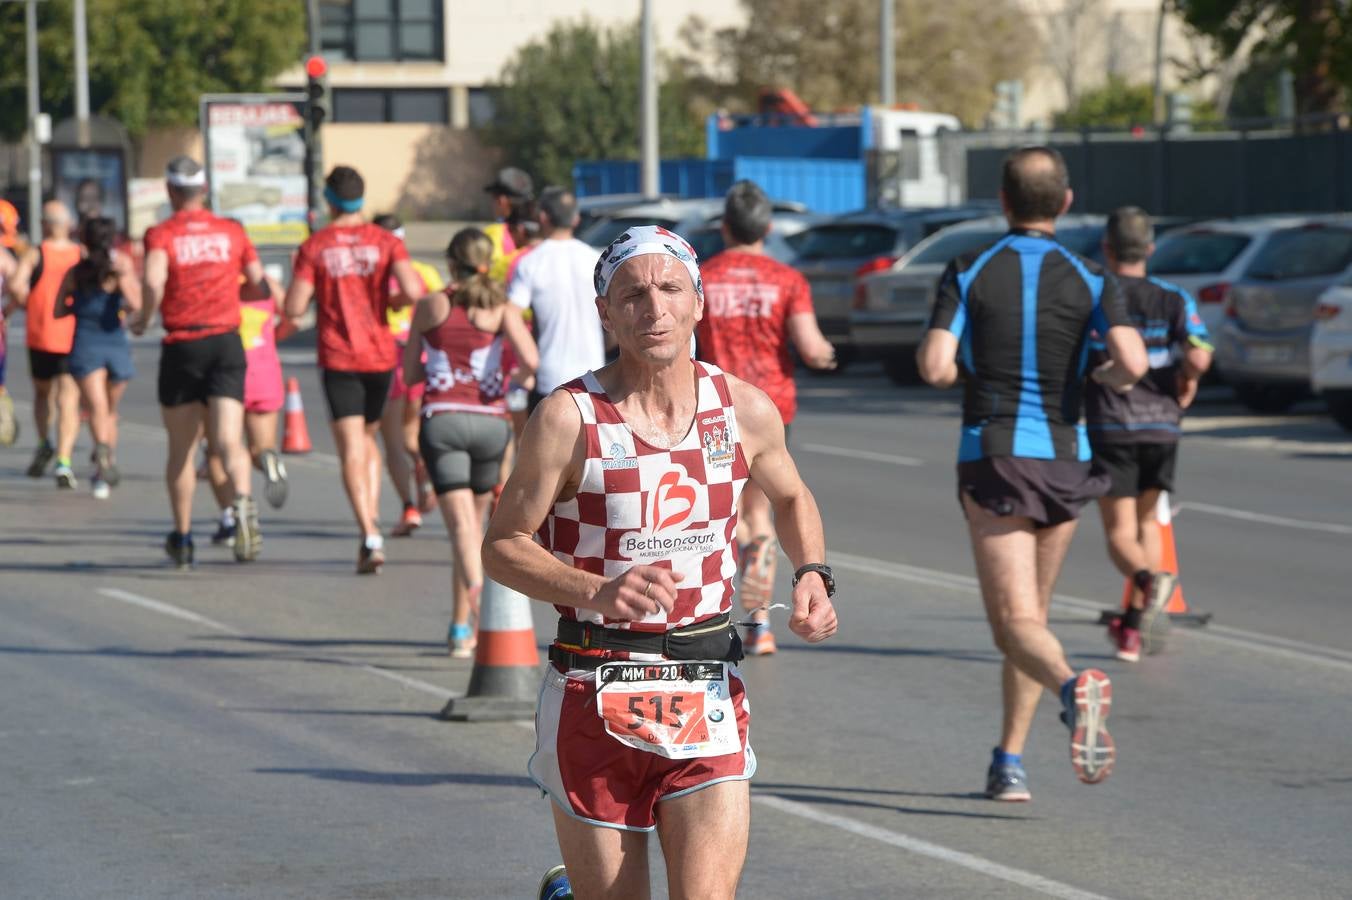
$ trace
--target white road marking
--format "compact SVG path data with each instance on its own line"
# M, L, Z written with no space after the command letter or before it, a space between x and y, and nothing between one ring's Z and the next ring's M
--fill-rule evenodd
M792 449L802 450L813 453L911 467L917 467L925 465L924 460L918 458L865 451L813 443L794 444Z
M227 634L242 636L245 632L178 606L115 588L101 587L97 593L157 613L208 627ZM444 700L452 699L463 695L434 684L371 665L336 659L343 665L379 676Z
M362 670L396 682L415 690L432 695L444 700L448 700L462 696L462 694L446 689L422 680L413 678L391 671L367 664L363 664L357 667Z
M1324 646L1218 625L1209 625L1203 628L1187 630L1188 639L1241 647L1304 663L1313 663L1352 672L1352 652ZM980 596L979 584L974 577L865 557L829 551L828 560L834 566L876 576L881 576L963 592L975 596ZM1095 620L1107 604L1057 593L1053 598L1053 607Z
M810 805L772 795L752 793L753 803L820 824L829 826L919 855L964 868L1063 900L1107 900L1102 896L1026 871L1003 865L972 854L956 850L895 831L875 826L846 817L822 811Z
M1352 535L1352 525L1304 520L1191 501L1178 502L1174 509L1178 511L1189 510L1238 520L1305 530L1324 532L1333 534Z
M98 589L98 594L168 616L202 625L217 631L234 635L243 634L232 627L186 609L119 589L102 587Z

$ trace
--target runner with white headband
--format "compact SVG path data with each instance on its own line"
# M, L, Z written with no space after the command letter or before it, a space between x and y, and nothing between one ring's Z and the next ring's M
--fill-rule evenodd
M159 310L166 330L160 362L158 392L169 443L166 477L175 527L166 540L166 552L180 568L192 567L195 554L191 530L192 501L197 473L192 456L204 431L227 471L235 491L234 512L237 528L233 550L238 562L253 560L262 548L256 503L251 495L251 459L243 441L246 356L237 332L241 322L241 300L263 300L273 295L256 251L239 222L216 216L205 208L207 173L197 161L182 155L169 162L165 179L174 216L146 231L143 306L130 331L140 336Z
M696 255L686 241L664 227L631 228L606 250L595 267L596 310L619 349L619 360L567 383L544 398L523 433L518 459L490 525L482 556L488 578L554 605L560 616L537 712L537 748L529 763L530 776L550 795L564 867L549 870L539 897L649 897L648 832L659 832L672 897L733 898L745 858L749 828L749 780L757 765L748 741L749 707L737 664L743 654L731 614L737 566L733 543L739 494L749 481L760 486L774 507L785 551L796 567L790 629L810 643L827 639L837 630L821 517L785 446L781 416L764 392L691 357L687 349L704 303Z

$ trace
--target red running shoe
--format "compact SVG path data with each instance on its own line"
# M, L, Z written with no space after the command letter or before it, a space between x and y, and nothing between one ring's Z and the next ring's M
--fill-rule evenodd
M405 506L400 521L391 531L391 535L395 537L404 537L409 536L423 524L421 514L416 506L410 503Z

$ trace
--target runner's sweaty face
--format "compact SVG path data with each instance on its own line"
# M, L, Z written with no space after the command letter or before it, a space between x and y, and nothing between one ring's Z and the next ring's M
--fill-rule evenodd
M695 325L703 316L703 302L696 292L688 270L680 260L667 254L646 253L624 262L614 275L605 297L597 297L597 307L604 328L612 333L622 352L653 362L667 362L690 355L690 341Z

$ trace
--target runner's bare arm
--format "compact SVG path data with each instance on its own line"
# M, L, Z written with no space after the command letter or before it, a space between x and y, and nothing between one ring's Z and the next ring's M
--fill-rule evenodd
M414 303L425 294L425 289L422 281L413 267L411 261L404 259L395 261L392 265L392 272L400 288L399 293L390 297L390 308L398 309L406 307Z
M128 254L118 253L113 256L113 270L117 277L117 287L123 298L123 308L134 315L139 312L142 304L142 292L140 282L136 276L135 268Z
M261 262L257 260L252 260L244 266L243 273L246 283L241 295L241 299L247 301L265 300L272 298L272 291Z
M791 342L798 354L809 367L816 369L834 369L836 365L836 355L834 346L821 333L815 313L800 313L788 317L787 328Z
M673 608L678 574L652 566L637 565L613 580L573 568L560 561L533 539L557 498L576 489L585 456L581 415L570 395L557 391L544 399L529 420L520 442L515 466L489 524L482 552L485 573L499 583L543 602L599 611L608 618L628 621Z
M538 348L522 317L520 309L509 303L504 308L502 330L517 359L516 372L512 373L514 380L519 384L529 379L538 371L539 361Z
M959 342L958 336L943 328L932 328L927 331L917 352L916 360L919 373L923 380L937 388L944 389L952 386L957 381L959 373L957 354Z
M1121 393L1125 393L1148 372L1149 366L1147 353L1143 340L1134 326L1118 325L1109 328L1104 337L1104 342L1110 358L1109 362L1094 370L1091 375L1095 381Z
M299 319L307 310L314 294L314 284L308 280L300 278L295 278L290 285L284 301L284 315L291 320Z
M130 326L131 333L139 336L144 333L148 325L158 311L163 296L168 274L168 258L167 251L157 248L148 251L144 262L143 283L143 300L140 312L134 319Z
M404 384L411 387L420 383L425 379L425 370L422 360L423 340L421 336L447 315L445 294L435 293L428 295L417 303L410 327L410 336L404 348L403 363L402 369Z
M729 375L729 383L743 449L747 456L751 480L765 492L772 506L780 543L796 569L808 563L824 563L826 558L823 523L815 500L802 479L787 449L781 416L776 406L763 391ZM837 616L820 575L809 574L800 581L793 594L793 609L789 623L791 630L809 642L819 642L833 635L837 628Z
M27 299L31 288L32 273L37 264L39 254L36 248L29 248L19 257L12 276L6 282L8 290L17 306L26 306Z

